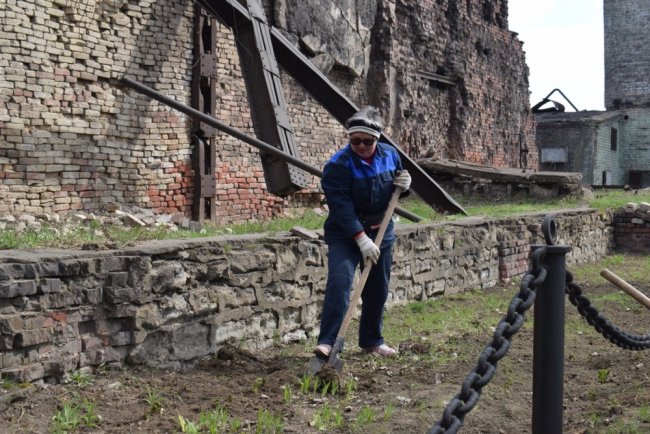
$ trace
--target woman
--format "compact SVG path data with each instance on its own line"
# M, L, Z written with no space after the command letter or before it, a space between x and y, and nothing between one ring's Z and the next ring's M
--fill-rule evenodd
M409 174L403 170L399 155L392 146L377 141L381 135L382 122L377 109L373 107L365 107L345 122L349 143L332 157L325 166L321 183L329 209L329 215L324 225L325 240L328 245L328 276L322 313L319 339L314 354L323 357L329 356L347 309L356 266L370 258L374 265L362 292L362 309L359 331L359 346L365 351L387 357L395 356L397 351L385 344L382 334L383 311L388 294L390 273L392 261L392 248L395 238L392 220L379 247L373 242L395 186L408 190L411 180Z

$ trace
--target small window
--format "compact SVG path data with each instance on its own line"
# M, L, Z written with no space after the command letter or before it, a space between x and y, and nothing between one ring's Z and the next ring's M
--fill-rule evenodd
M615 128L611 128L610 143L611 149L612 151L616 151L617 149L617 129Z
M568 155L567 148L542 148L541 151L541 163L566 163L568 160Z

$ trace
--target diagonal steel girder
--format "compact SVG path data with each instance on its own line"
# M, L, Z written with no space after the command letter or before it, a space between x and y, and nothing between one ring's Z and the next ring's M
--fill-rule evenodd
M357 106L345 95L292 44L282 34L279 29L271 26L271 38L275 55L279 65L298 82L336 119L343 124L351 116L358 110ZM447 214L467 214L463 207L454 200L446 191L406 154L402 151L396 143L388 137L383 135L383 141L395 147L399 154L404 167L410 174L412 178L411 189L436 211ZM251 21L248 10L236 0L193 0L222 23L232 28L243 20Z

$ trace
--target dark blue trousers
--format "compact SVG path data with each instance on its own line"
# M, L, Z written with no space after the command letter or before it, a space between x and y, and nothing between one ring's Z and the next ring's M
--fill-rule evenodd
M328 243L328 275L323 306L318 344L324 344L333 345L347 310L349 303L355 270L361 261L362 257L357 244L350 240L333 240ZM362 293L362 308L359 331L359 347L366 348L377 346L384 343L382 332L384 306L388 296L389 283L392 260L392 242L382 244L381 253L377 265L373 265Z

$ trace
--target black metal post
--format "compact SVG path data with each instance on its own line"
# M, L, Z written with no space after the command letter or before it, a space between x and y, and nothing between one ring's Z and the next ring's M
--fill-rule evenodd
M541 287L537 291L534 308L534 343L533 366L533 397L532 434L561 434L563 422L564 342L564 315L566 276L566 255L572 247L553 245L555 241L555 235L550 236L545 233L547 243L544 261L547 268L547 275ZM550 226L554 232L554 223L548 215L545 221L545 230ZM534 251L543 246L533 246Z

